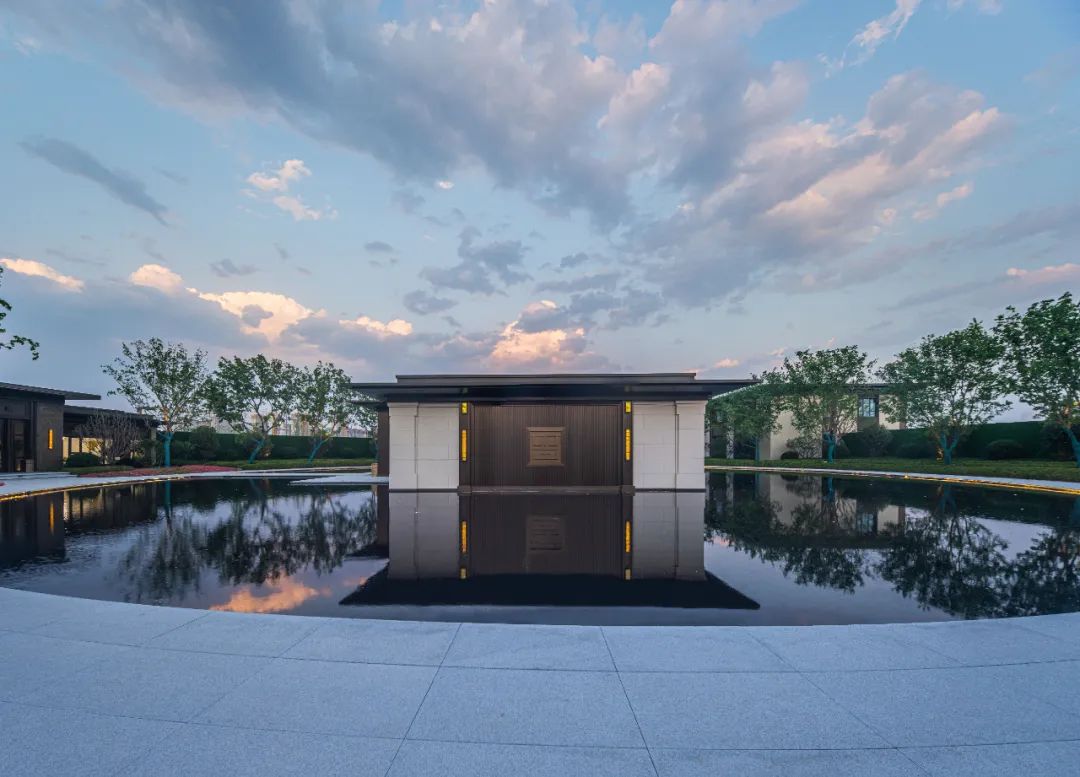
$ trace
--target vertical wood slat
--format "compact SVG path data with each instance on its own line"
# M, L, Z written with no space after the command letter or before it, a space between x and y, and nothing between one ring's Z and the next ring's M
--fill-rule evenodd
M558 403L541 404L493 403L470 403L469 412L461 417L468 420L470 451L467 474L462 470L462 486L619 486L624 484L627 470L623 452L623 436L626 422L623 403ZM564 427L565 466L528 467L528 431L529 427Z
M461 497L461 516L468 516L469 545L467 558L468 576L502 574L577 574L622 577L625 561L623 538L623 516L628 514L630 497L618 494L593 495L473 494ZM545 547L530 547L530 528L539 522L550 525L559 542Z

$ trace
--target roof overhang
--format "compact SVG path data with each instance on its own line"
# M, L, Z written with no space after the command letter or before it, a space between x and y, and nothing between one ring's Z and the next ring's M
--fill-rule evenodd
M420 402L424 403L468 401L529 402L546 401L648 401L703 400L756 383L752 380L698 380L694 373L650 373L646 374L548 374L526 375L399 375L394 383L352 383L352 389L377 403L396 402Z
M39 397L84 400L100 400L101 396L95 394L50 388L18 384L0 382L0 393L13 394L24 394Z

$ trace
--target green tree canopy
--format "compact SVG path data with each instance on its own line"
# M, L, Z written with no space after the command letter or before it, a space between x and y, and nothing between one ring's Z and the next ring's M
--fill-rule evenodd
M918 345L904 350L880 370L881 377L890 385L882 400L883 409L890 420L918 427L925 427L940 446L945 464L949 464L959 442L973 427L987 423L1011 405L1004 397L1009 387L1001 368L1003 349L1000 341L976 320L966 327L940 336L928 335Z
M857 429L858 390L869 382L874 362L854 345L816 351L804 350L796 352L795 361L786 357L776 376L779 383L782 408L791 411L793 427L803 435L821 439L826 447L826 456L829 463L834 460L835 449L842 436Z
M137 412L155 416L163 427L164 463L166 467L171 466L171 445L175 430L191 426L205 416L203 393L208 377L205 352L198 350L191 352L181 343L167 343L155 337L145 341L139 340L121 345L121 355L114 360L113 364L103 365L103 371L115 380L117 387L108 393L124 397Z
M272 431L295 409L300 372L296 367L279 359L269 359L260 354L246 359L238 357L220 358L217 369L207 382L207 401L212 412L234 430L248 435L255 442L248 461L253 462L265 445Z
M31 351L32 359L37 360L39 357L39 343L27 337L19 335L7 335L7 330L3 325L3 321L12 309L12 305L6 300L0 297L0 349L11 350L17 347L26 347ZM0 266L0 281L2 281L3 268Z
M761 383L736 390L716 397L708 402L708 411L710 420L731 433L738 439L753 439L755 443L755 458L760 458L759 443L761 437L773 433L779 428L778 417L780 410L776 390L777 382L772 372L758 377Z
M314 368L305 368L301 373L297 395L296 411L299 417L307 424L312 444L309 461L313 460L323 445L356 420L372 424L374 413L370 409L358 405L348 377L342 370L331 363L325 364L320 361Z
M1072 427L1080 425L1080 301L1075 301L1067 291L1056 300L1049 299L1033 304L1021 315L1012 306L996 320L995 331L1003 342L1010 390L1042 416L1047 423L1061 427L1069 438L1078 466L1080 466L1080 440Z

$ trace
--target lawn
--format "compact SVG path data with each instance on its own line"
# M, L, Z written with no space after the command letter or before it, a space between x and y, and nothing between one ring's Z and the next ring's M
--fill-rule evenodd
M245 460L204 462L197 464L192 463L175 466L168 470L160 467L152 469L153 474L173 473L180 474L186 471L198 471L199 467L211 467L225 469L258 470L274 469L347 467L367 470L374 460L366 458L335 459L331 458L318 458L312 463L304 459L263 459L250 464ZM151 467L144 470L133 470L131 466L117 465L99 465L86 467L65 468L64 471L75 475L126 474L146 474L151 472Z
M318 458L309 463L306 457L300 459L262 459L250 464L246 460L230 461L215 461L210 463L215 465L250 470L300 468L332 468L346 467L360 469L368 469L374 460L367 458L350 458L346 459L324 458Z
M831 464L821 460L809 459L797 459L771 460L756 462L751 460L707 458L705 464L719 466L759 466L777 468L805 468L878 471L894 471L919 473L1009 477L1080 482L1080 469L1071 461L1027 460L1009 460L995 461L980 459L956 459L950 466L937 461L927 459L883 458L843 458Z

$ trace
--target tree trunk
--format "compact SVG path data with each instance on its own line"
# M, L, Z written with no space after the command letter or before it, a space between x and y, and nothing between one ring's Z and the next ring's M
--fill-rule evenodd
M265 438L260 438L257 443L250 455L248 461L249 464L253 463L257 457L259 453L263 447L265 442Z
M171 444L174 436L174 432L165 432L163 435L164 467L168 469L171 465Z
M830 433L826 433L824 436L824 440L826 444L826 460L829 464L834 462L834 456L836 445L836 438L834 434Z
M1076 462L1078 467L1080 467L1080 440L1072 430L1071 426L1065 426L1066 435L1067 435L1070 441Z

